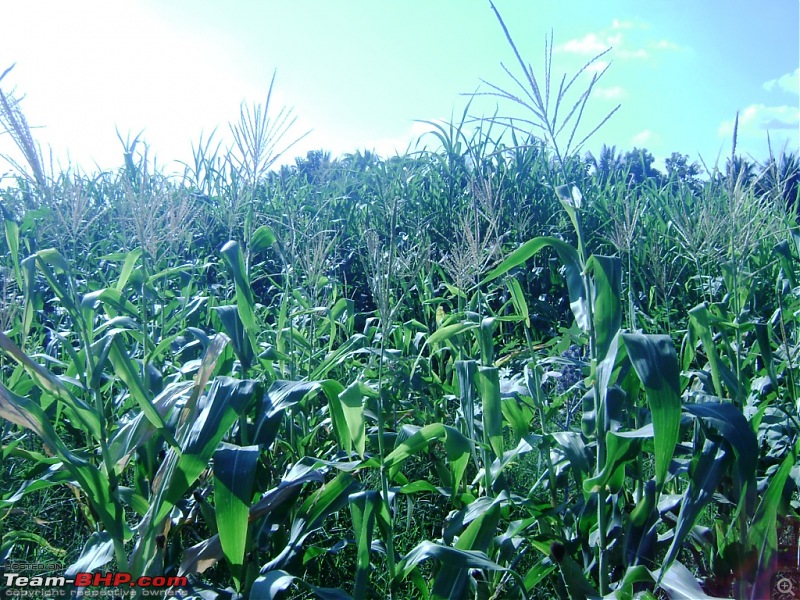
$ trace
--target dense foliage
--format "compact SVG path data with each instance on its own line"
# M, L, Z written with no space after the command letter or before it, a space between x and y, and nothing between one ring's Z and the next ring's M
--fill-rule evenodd
M492 119L467 136L463 125L436 126L437 149L384 159L367 152L337 158L315 151L288 167L270 171L270 120L245 113L235 148L225 152L202 144L181 179L157 171L137 140L126 145L122 168L90 177L78 172L47 173L33 146L0 194L4 226L0 305L0 406L3 471L0 481L0 564L13 561L59 562L74 570L116 570L138 575L188 575L192 597L452 598L653 597L764 597L774 571L787 565L780 538L798 509L800 237L796 230L798 157L788 154L760 166L735 156L723 168L706 171L675 153L660 174L647 151L606 149L597 157L561 152L556 138L524 136ZM25 149L24 118L5 95L5 121Z

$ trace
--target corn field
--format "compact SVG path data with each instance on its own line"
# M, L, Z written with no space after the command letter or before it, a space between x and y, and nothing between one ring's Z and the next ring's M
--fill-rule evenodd
M576 91L577 78L542 82L524 62L500 18L517 62L511 84L490 83L487 94L530 113L530 126L503 117L432 125L435 147L385 159L364 151L334 158L322 150L275 168L293 144L293 114L270 106L244 107L229 148L200 143L180 177L159 171L139 138L125 141L119 170L97 174L48 170L14 95L0 91L0 120L22 155L0 188L4 233L0 246L0 566L24 562L62 564L60 575L95 571L186 578L185 585L162 589L162 595L186 598L769 598L779 574L800 578L796 537L800 474L800 234L797 228L798 158L789 152L758 165L733 153L724 165L704 167L674 153L661 174L646 149L583 154L583 143L604 124L579 122L596 80Z

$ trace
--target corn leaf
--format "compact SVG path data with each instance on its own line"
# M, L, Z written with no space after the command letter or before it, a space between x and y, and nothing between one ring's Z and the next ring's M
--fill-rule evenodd
M34 382L40 389L61 401L72 411L91 435L98 440L101 436L101 429L100 418L96 411L80 399L73 395L56 376L43 366L35 362L17 346L13 342L8 336L0 331L0 348L8 354L19 364L23 366Z
M557 253L564 267L571 309L580 328L587 332L589 328L589 318L587 293L583 278L583 269L576 249L563 241L552 237L538 237L524 243L521 247L514 251L482 280L481 284L487 283L499 277L514 268L523 264L545 247L552 247Z
M63 460L63 465L86 493L88 498L107 531L117 539L125 539L131 533L125 523L122 509L118 502L111 495L111 486L105 474L87 460L71 451L56 433L47 416L41 408L31 400L15 394L0 382L0 417L33 432L55 453Z
M250 506L252 502L253 485L260 452L258 446L241 447L223 443L214 453L214 490L216 514L216 523L221 545L226 559L231 566L233 575L237 583L237 587L241 586L243 565L248 537L248 523Z
M758 441L750 425L740 410L730 403L714 402L708 402L699 404L688 403L682 408L688 413L715 427L732 448L736 458L735 467L738 471L740 484L746 489L748 507L754 505L756 489L756 472L758 456Z
M454 548L461 550L487 552L494 539L500 516L500 504L495 501L475 519L470 523L455 543ZM468 572L464 569L447 563L442 568L437 576L432 589L432 598L436 599L453 598L463 598L467 596Z
M484 441L490 445L496 457L503 457L503 424L499 375L499 370L495 367L486 367L480 366L477 372L477 385L482 402L483 416L483 428L485 437Z
M238 243L234 241L229 241L222 247L220 251L233 277L236 291L236 305L239 317L247 334L251 347L256 349L257 345L256 339L258 331L254 312L255 304L241 249Z
M120 274L114 287L118 292L122 292L129 280L136 263L142 255L142 248L137 248L125 254L125 259Z
M701 454L691 475L688 488L683 495L681 506L671 545L665 558L661 572L666 573L681 549L685 538L691 530L700 514L705 507L712 499L721 480L727 469L727 454L717 443L707 439L705 443Z
M249 380L238 380L227 377L218 377L214 381L208 393L206 400L195 421L189 422L179 434L180 450L171 449L156 476L153 486L157 493L153 506L154 523L160 522L207 467L208 463L222 438L245 408L256 388L256 382Z
M357 561L353 595L357 598L365 597L366 593L370 568L370 552L376 515L380 510L382 499L377 491L371 490L358 492L349 496L349 503L357 549Z
M795 459L791 452L784 459L779 469L772 477L767 488L759 504L747 535L748 544L756 550L758 558L758 563L754 579L757 586L762 588L764 593L769 594L769 576L771 561L774 557L778 549L777 530L776 526L778 511L782 506L785 485L794 465ZM762 580L767 573L766 582Z
M613 340L621 326L622 320L622 314L620 298L622 285L622 277L621 260L616 257L612 257L593 255L587 262L587 272L592 275L594 281L592 302L593 306L594 328L596 339L598 360L603 360L609 352Z
M677 356L671 338L666 335L623 334L622 338L633 366L645 390L649 407L651 412L654 436L656 481L660 492L663 487L679 436L681 412L680 383L680 375Z
M353 447L360 457L364 457L366 439L365 430L363 396L359 383L355 381L337 395L329 396L332 416L343 419L344 427L339 422L340 435L343 439L343 449L349 453Z
M413 432L410 436L399 443L395 449L385 457L384 462L385 468L390 471L390 476L394 475L401 464L409 457L427 448L432 441L445 439L445 448L450 466L453 486L457 487L462 478L467 465L471 449L470 441L454 428L437 423L433 423L421 428L415 428L411 426L404 426L402 431Z

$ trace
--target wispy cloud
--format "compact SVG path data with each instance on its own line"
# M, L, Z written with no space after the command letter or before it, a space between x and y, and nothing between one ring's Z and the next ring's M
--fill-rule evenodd
M674 51L680 51L685 49L685 48L672 41L664 39L662 39L651 44L650 47L655 50Z
M586 66L586 71L587 75L592 75L603 71L608 68L610 64L608 61L601 60L597 60Z
M625 89L619 86L612 86L610 87L595 87L593 90L593 95L600 99L609 100L618 100L627 97L627 93Z
M775 79L771 79L763 84L763 88L768 91L780 90L794 94L800 95L800 68L793 70L795 72L787 73Z
M800 107L787 105L775 106L768 106L761 104L753 104L742 110L739 116L739 133L752 134L762 134L767 131L782 130L792 130L797 131L800 126ZM734 118L723 122L720 126L718 132L720 136L731 136L734 128Z
M659 143L661 139L659 135L648 129L646 129L634 135L631 139L631 143L635 146L645 146L657 143Z
M570 40L556 47L557 52L586 56L592 56L613 47L615 57L627 60L648 60L655 53L680 51L688 49L673 41L661 38L657 40L646 39L647 34L639 33L649 29L649 24L638 21L626 21L614 19L611 25L597 32L591 32L581 37Z
M571 40L557 47L557 50L569 53L584 55L596 55L606 50L610 47L614 45L614 42L619 43L622 38L621 34L613 36L607 36L590 33L581 38Z

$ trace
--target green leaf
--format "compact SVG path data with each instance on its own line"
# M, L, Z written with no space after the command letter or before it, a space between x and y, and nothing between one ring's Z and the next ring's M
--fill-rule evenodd
M10 253L13 267L18 288L21 290L25 289L25 284L20 267L19 243L20 235L19 226L17 222L5 215L4 222L5 236Z
M490 445L496 457L503 457L503 424L499 375L499 369L495 367L488 367L480 366L477 372L477 387L482 400L484 441Z
M580 328L587 332L589 328L589 315L587 303L587 293L583 277L583 269L576 249L563 241L552 237L538 237L526 242L519 248L513 252L481 281L481 285L489 282L499 277L514 268L523 264L541 250L546 247L551 247L556 250L564 267L571 309Z
M329 353L321 363L309 375L309 379L315 380L325 378L330 371L335 367L345 362L349 357L358 352L367 345L367 337L361 334L354 334L349 338L335 350Z
M115 431L109 443L109 455L113 468L121 469L135 450L150 440L158 430L141 412L133 418L124 423L120 428ZM183 381L167 385L163 391L153 399L152 403L155 409L163 419L176 404L181 399L186 397L193 386L192 381Z
M85 494L105 528L114 539L124 540L130 532L124 521L123 509L111 494L111 486L105 474L87 460L70 450L56 433L47 416L41 408L30 399L16 395L0 382L0 417L36 433L44 443L63 460L64 467L72 476Z
M435 345L448 340L455 336L475 328L478 327L478 324L469 322L461 322L439 328L427 338L425 344L431 346Z
M218 377L214 381L208 393L203 407L194 421L187 422L185 427L179 432L180 452L171 449L156 476L153 486L157 493L153 506L155 517L152 522L157 523L163 519L208 466L208 463L223 437L243 411L252 397L257 385L255 381L247 380L238 380L227 377Z
M478 551L486 554L495 536L500 517L500 504L496 501L471 522L460 536L454 546L457 550ZM445 564L437 576L432 589L432 598L436 599L453 598L463 598L467 596L468 572L463 568L450 564Z
M363 460L366 440L365 431L363 396L359 383L355 381L336 396L332 396L330 405L332 418L336 420L339 414L343 418L344 424L338 422L338 428L347 433L346 440L346 446L342 440L345 451L349 452L353 446Z
M707 595L699 584L694 576L684 565L676 561L666 570L660 569L659 571L651 572L654 578L659 580L660 587L664 589L672 600L724 600L720 598Z
M727 383L732 396L739 397L740 393L737 378L732 372L721 360L715 343L711 324L712 318L707 305L702 304L689 311L690 319L690 326L702 343L711 369L712 379L717 396L724 398L723 381Z
M755 501L756 485L756 473L758 457L758 441L750 425L739 409L729 402L708 402L700 404L688 403L682 408L688 413L714 426L733 450L736 458L735 465L738 472L740 484L746 490L748 507L752 507Z
M242 366L243 370L247 371L255 361L255 352L241 319L238 307L228 305L213 307L213 309L221 321L224 330L230 339L235 353Z
M372 490L358 492L349 496L349 501L353 527L357 548L357 561L353 595L357 598L363 598L366 594L371 562L370 556L375 518L380 509L382 502L379 492Z
M241 249L238 243L234 241L228 241L221 249L221 253L233 276L236 290L237 310L241 321L248 336L252 348L257 348L257 336L258 330L254 312L255 304Z
M787 241L783 240L776 245L773 250L778 256L784 275L788 280L792 288L796 287L797 284L793 266L794 258L792 255L790 247Z
M680 374L677 357L671 337L664 335L621 334L632 364L645 390L652 417L654 436L656 481L659 491L662 489L680 433L681 404L680 391Z
M285 546L278 556L262 567L262 573L281 568L292 560L299 551L306 538L314 531L322 526L323 522L328 516L337 512L348 502L348 496L359 490L360 485L351 474L342 472L320 489L310 495L299 508L292 524L289 539Z
M712 499L721 480L727 469L727 456L724 450L719 448L719 444L707 439L699 459L691 475L688 488L683 495L681 506L671 545L664 561L661 573L667 572L683 546L684 539L694 526L701 512Z
M262 600L273 600L284 597L282 593L294 584L313 593L318 598L322 600L352 600L354 598L339 588L321 588L310 584L295 576L290 574L283 570L271 570L256 578L250 591L250 597Z
M755 329L759 351L761 355L763 363L772 384L775 389L779 389L778 377L775 368L775 363L770 340L770 329L768 323L755 323Z
M507 283L513 304L517 314L523 318L526 327L530 328L531 326L529 311L520 282L515 278L509 278L506 283Z
M455 362L456 373L458 382L460 406L466 422L467 436L474 441L475 438L475 388L474 384L477 373L477 362L474 360L460 360Z
M495 323L495 318L491 317L487 317L481 320L480 326L478 332L478 338L482 365L488 367L494 366L494 354L493 335Z
M549 435L563 451L569 462L579 486L582 486L585 475L591 472L591 466L585 444L579 433L570 431L565 431L561 432L555 432Z
M23 343L31 328L36 307L34 301L37 294L35 271L35 263L32 256L20 261L20 268L24 282L24 287L20 288L24 291L25 298L22 319L22 332Z
M140 316L138 308L125 297L122 292L113 288L105 288L97 291L85 294L81 300L81 308L85 311L89 310L94 311L100 303L114 309L116 312L124 314L134 319L138 319Z
M111 345L108 357L114 368L115 373L126 385L130 393L148 420L164 437L171 446L176 447L178 444L171 432L166 426L161 416L153 405L139 375L139 370L128 355L119 337L115 336Z
M142 248L136 248L126 254L122 269L121 269L115 288L118 292L122 292L129 280L136 263L142 255Z
M777 472L773 475L765 492L759 504L747 534L748 544L756 549L758 558L758 564L754 578L755 582L760 583L760 575L770 569L770 562L778 548L776 523L778 511L782 504L785 485L794 465L794 457L791 453L786 456ZM764 589L765 593L769 593L768 589Z
M73 412L87 432L96 440L101 439L101 426L100 419L95 410L71 393L56 376L44 367L35 362L17 346L13 342L8 336L0 331L0 348L12 357L18 364L22 365L38 387L48 394L58 399Z
M436 560L442 564L460 569L479 569L508 571L488 558L485 553L471 550L464 550L441 545L426 540L417 545L398 563L397 568L398 572L396 576L398 582L404 579L421 563L429 559Z
M468 440L454 428L437 423L433 423L419 429L411 426L404 426L402 430L413 432L408 438L399 443L395 449L385 457L384 462L385 467L392 475L407 458L425 449L432 441L445 439L445 448L450 466L452 482L454 492L463 477L469 458L471 450L471 446Z
M262 225L253 232L250 242L250 248L253 253L259 253L271 247L277 243L277 237L270 227L266 225Z
M513 444L515 445L529 432L533 418L533 413L532 409L515 395L511 397L502 397L501 406L503 416L510 426L513 434Z
M68 567L64 574L67 577L73 577L79 572L89 572L94 571L107 564L114 559L114 544L112 539L108 532L93 532L85 544L80 556L77 561Z
M622 581L619 585L614 594L614 599L647 600L640 593L634 594L634 589L637 584L646 584L651 587L654 582L654 580L647 568L642 565L628 567Z
M242 582L242 571L247 544L249 511L252 501L253 487L260 451L258 446L241 447L223 443L214 453L214 491L217 529L224 554L231 566L233 575L239 590Z
M572 557L567 554L560 560L555 561L558 565L563 581L568 591L571 600L590 600L599 599L600 595L586 577L583 570Z
M621 262L620 258L594 255L587 261L586 271L594 278L593 293L593 314L597 348L597 360L603 360L608 353L614 338L621 327L622 319L622 312L620 299L622 284L622 275Z
M624 481L625 465L634 460L639 456L641 448L641 438L625 435L621 432L608 431L606 435L606 461L600 473L593 477L584 481L583 488L586 493L591 493L608 487L611 493L618 493L622 488Z

